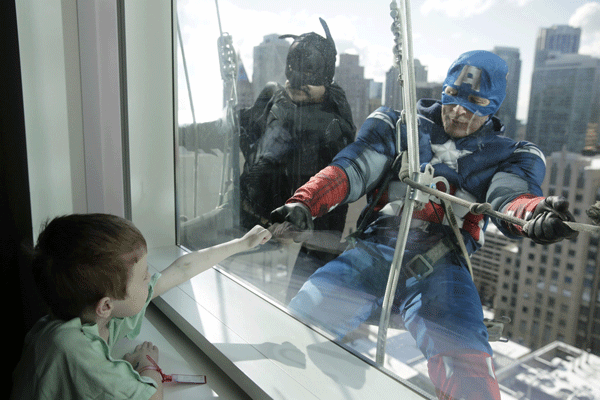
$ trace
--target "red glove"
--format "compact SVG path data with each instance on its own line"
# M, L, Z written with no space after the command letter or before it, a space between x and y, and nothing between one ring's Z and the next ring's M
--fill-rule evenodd
M551 244L566 239L574 239L579 234L567 226L563 221L574 221L574 217L569 211L569 203L564 197L560 196L538 197L531 195L524 195L518 197L509 204L505 212L508 214L529 221L522 227L512 224L506 225L511 232L527 237L539 244Z

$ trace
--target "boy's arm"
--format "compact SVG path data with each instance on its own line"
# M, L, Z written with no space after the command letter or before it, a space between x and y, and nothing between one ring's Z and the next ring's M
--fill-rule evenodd
M171 265L161 272L161 276L154 287L153 298L158 297L170 289L178 285L187 281L198 274L208 269L227 258L237 253L253 248L260 244L266 243L271 237L271 233L267 229L257 225L242 237L208 248L186 254L175 260Z

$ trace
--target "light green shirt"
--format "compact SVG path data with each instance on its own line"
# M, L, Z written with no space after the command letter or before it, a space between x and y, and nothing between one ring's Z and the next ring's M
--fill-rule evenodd
M64 321L53 319L48 316L44 317L37 322L26 337L22 357L13 374L13 387L12 398L21 400L80 399L149 399L156 390L154 380L139 375L127 361L112 358L110 354L114 344L123 338L133 339L139 334L146 308L152 297L154 285L161 274L154 274L151 279L148 298L143 309L135 316L124 318L114 318L107 324L110 333L108 343L100 337L97 324L82 324L80 318Z

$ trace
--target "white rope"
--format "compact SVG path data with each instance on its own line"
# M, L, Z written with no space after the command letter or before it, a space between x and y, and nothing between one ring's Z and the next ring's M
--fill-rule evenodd
M407 128L408 172L410 177L416 177L419 173L418 127L416 113L416 98L414 64L412 52L412 38L409 0L400 0L400 8L395 0L392 0L390 6L393 23L392 28L395 38L394 54L400 70L399 81L403 88L404 118ZM407 191L393 259L391 264L382 307L378 332L376 355L376 362L383 367L385 356L385 349L387 337L387 331L391 316L392 306L398 281L400 276L402 261L408 237L412 215L416 205L416 199L410 195L410 191ZM397 152L401 152L401 137L400 124L397 124Z

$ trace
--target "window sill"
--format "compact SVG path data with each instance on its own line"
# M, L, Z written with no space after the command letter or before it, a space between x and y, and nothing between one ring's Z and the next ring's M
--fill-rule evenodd
M240 389L234 382L188 339L181 332L166 316L159 311L155 305L151 304L146 311L140 334L134 339L123 339L116 343L112 350L112 356L119 359L145 341L150 341L159 348L159 356L158 363L163 371L168 374L201 375L207 376L206 385L166 383L163 385L164 399L188 400L207 399L248 400L249 396Z
M418 389L402 383L381 369L351 353L322 334L292 317L279 308L238 283L220 270L212 268L154 300L157 307L173 321L177 327L205 353L238 385L254 399L327 399L362 400L366 398L385 399L427 399ZM150 249L148 261L152 271L161 271L184 251L175 246Z

